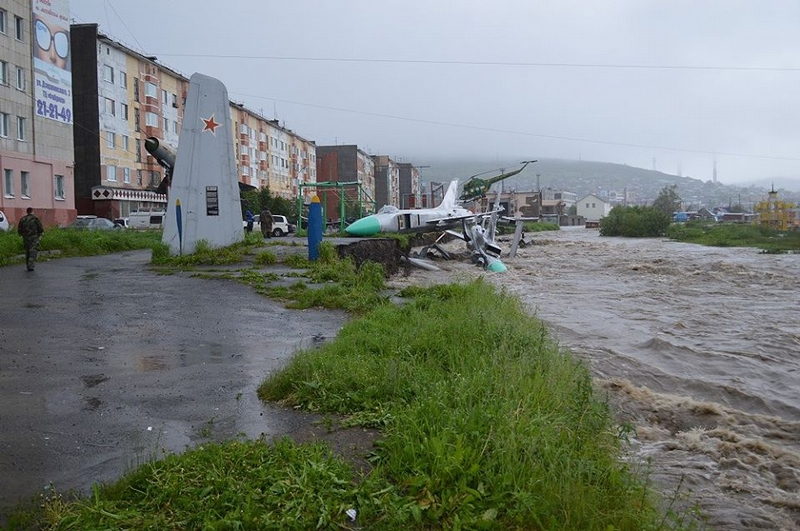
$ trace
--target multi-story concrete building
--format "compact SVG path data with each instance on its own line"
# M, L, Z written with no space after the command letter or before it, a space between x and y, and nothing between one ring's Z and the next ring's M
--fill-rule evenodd
M297 199L300 192L300 185L316 182L316 147L314 142L303 138L282 126L275 120L270 120L238 103L231 103L231 113L234 129L237 133L234 140L240 182L260 189L268 187L273 195L287 199Z
M164 176L164 170L144 149L145 140L151 136L175 151L182 122L183 106L188 89L188 78L158 63L151 57L146 57L98 32L96 23L71 26L75 78L73 99L75 108L75 196L78 212L111 218L128 216L133 211L165 210L167 197L155 191Z
M145 151L146 138L153 137L173 151L177 151L189 81L187 77L157 62L156 58L144 56L98 32L96 24L72 25L72 38L75 60L76 84L74 91L76 130L75 140L76 184L75 194L79 212L113 218L127 215L133 211L158 210L166 208L167 195L155 192L164 176L164 169ZM239 183L255 188L269 188L274 195L290 199L298 198L300 184L316 181L316 156L314 143L300 137L289 130L238 103L230 103L230 114Z
M415 167L410 163L398 163L399 169L399 192L400 200L399 207L403 209L414 208L419 208L421 204L421 194L419 169Z
M332 219L340 219L341 213L342 199L349 210L345 216L356 216L364 213L356 211L356 207L364 207L364 210L370 211L374 210L375 184L375 163L372 157L355 145L340 145L336 146L316 146L317 176L317 181L320 185L316 192L321 198L326 217ZM346 185L338 185L334 183L350 183Z
M400 166L392 159L386 155L372 155L375 169L375 194L374 196L376 208L388 205L399 207L400 203Z
M0 166L3 170L0 185L0 206L13 224L21 218L28 207L32 207L45 225L65 224L75 216L72 138L73 109L71 97L72 89L72 57L69 34L69 3L64 0L57 2L38 0L7 0L0 5Z

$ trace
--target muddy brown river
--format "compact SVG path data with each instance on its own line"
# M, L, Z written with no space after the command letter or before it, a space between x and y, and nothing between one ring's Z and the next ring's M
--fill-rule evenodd
M544 320L559 343L589 362L600 388L615 406L621 422L632 426L631 449L634 456L652 468L652 478L656 482L682 506L695 504L707 516L710 529L800 529L800 255L765 255L752 248L714 248L659 239L601 238L596 230L577 228L532 235L533 245L520 249L515 259L506 260L509 272L487 276L491 282L520 297L532 313ZM459 274L474 275L465 263L451 268Z

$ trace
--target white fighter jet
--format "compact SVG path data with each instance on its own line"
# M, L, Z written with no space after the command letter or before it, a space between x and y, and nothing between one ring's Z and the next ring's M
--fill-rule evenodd
M442 230L458 226L462 219L477 217L473 212L457 204L457 197L458 181L454 180L450 184L441 204L433 208L411 209L399 209L390 205L384 206L376 213L357 220L345 228L345 232L352 236L370 236L382 233L395 233L426 232Z

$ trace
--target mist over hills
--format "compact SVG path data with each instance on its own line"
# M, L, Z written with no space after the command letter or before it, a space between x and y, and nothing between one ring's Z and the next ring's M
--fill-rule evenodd
M751 185L728 185L620 164L580 160L552 159L538 159L538 162L529 165L519 174L502 181L503 190L531 191L537 189L537 184L542 189L552 188L576 193L579 199L591 193L598 195L613 191L618 193L633 192L636 203L645 204L651 203L665 186L678 185L677 193L683 200L686 208L710 207L735 205L740 203L746 208L751 208L753 204L765 199L773 182L781 200L800 202L800 181L779 178L769 182L760 181ZM422 182L448 182L457 178L461 185L474 175L484 173L480 178L488 178L518 169L521 158L517 161L459 160L442 159L426 161L429 166L420 170Z

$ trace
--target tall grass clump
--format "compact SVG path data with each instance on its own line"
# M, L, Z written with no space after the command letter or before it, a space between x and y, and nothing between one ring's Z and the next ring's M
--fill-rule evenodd
M595 395L587 368L552 342L540 322L527 316L518 299L496 291L481 279L472 283L417 290L413 302L402 306L384 305L344 327L334 342L318 350L301 352L285 370L270 377L259 389L259 397L311 410L346 415L360 423L386 429L373 458L373 476L395 487L405 501L391 513L379 515L373 529L396 529L402 526L414 529L655 529L658 516L652 496L620 458L620 446L607 405Z
M143 465L113 485L95 488L92 495L72 503L49 504L38 528L56 530L80 529L181 530L187 529L250 530L272 529L304 531L310 529L342 529L342 524L348 521L345 511L355 503L357 495L351 468L322 444L296 445L285 439L272 445L261 441L234 441L222 444L207 444L180 455L170 455L162 460Z
M386 296L381 293L385 285L385 271L382 265L369 261L357 267L351 258L341 259L331 242L321 242L318 259L308 263L309 268L306 274L312 284L297 283L290 287L277 287L266 290L270 296L288 300L287 308L304 309L315 307L334 309L342 309L356 313L363 313L386 302Z
M197 240L194 253L176 256L171 255L168 244L159 243L153 247L151 263L157 265L183 267L190 267L202 265L229 265L241 262L248 247L247 242L240 242L224 248L212 248L207 240Z
M160 243L161 231L111 230L79 230L51 227L47 227L43 235L39 247L41 260L47 257L64 257L91 256L140 249L151 249ZM14 232L0 232L0 265L8 265L14 263L20 263L24 258L24 250L21 236Z

